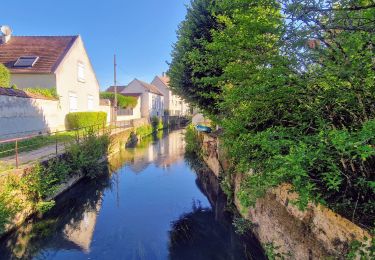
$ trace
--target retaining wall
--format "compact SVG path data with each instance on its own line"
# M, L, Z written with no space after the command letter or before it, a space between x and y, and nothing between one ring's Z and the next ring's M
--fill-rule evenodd
M234 200L237 208L243 217L251 221L254 225L253 231L262 244L272 243L279 248L278 252L285 254L291 254L286 259L325 259L334 257L336 259L344 259L349 250L349 245L354 239L363 242L365 237L371 238L371 235L365 230L324 206L309 204L308 208L303 212L291 203L298 195L290 190L293 188L288 184L283 184L276 188L269 190L263 198L258 199L255 206L250 208L244 208L237 197L244 175L238 173L231 175L231 184L234 190ZM225 157L225 152L220 147L220 142L218 138L214 136L204 135L202 147L205 161L217 178L224 177L223 173L228 170L229 164Z

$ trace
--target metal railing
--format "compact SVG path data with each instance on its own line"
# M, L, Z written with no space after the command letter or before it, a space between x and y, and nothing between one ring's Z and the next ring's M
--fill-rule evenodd
M125 129L130 127L134 124L130 121L115 121L107 124L96 124L81 128L61 131L54 131L52 132L46 129L40 130L11 133L6 135L0 136L0 164L6 165L17 168L22 164L29 163L52 156L57 156L66 152L66 144L73 142L80 143L90 133L98 136L106 134L112 135L121 132ZM11 138L6 138L10 136L14 136Z

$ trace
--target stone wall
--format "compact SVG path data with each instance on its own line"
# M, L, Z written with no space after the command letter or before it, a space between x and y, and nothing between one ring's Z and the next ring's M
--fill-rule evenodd
M58 100L23 97L4 95L0 95L0 139L5 139L39 133L41 131L45 132L65 129L65 115L61 111L60 105Z
M371 237L369 233L355 224L322 205L317 205L309 204L308 208L303 212L291 203L298 195L295 193L291 192L291 185L285 184L268 191L266 195L262 198L258 199L256 205L250 208L244 208L236 195L240 188L244 175L235 173L232 177L232 184L234 191L234 200L237 208L243 217L251 221L254 225L253 231L262 244L272 243L279 248L278 252L288 255L287 259L325 259L332 256L336 259L343 259L348 252L350 243L354 240L364 241L364 237ZM204 135L203 142L203 150L205 162L217 177L221 177L222 173L228 170L228 163L225 159L225 155L219 145L219 139L214 136Z

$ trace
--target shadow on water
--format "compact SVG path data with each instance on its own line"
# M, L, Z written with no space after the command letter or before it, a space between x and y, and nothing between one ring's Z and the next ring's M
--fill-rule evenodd
M190 155L185 155L185 160L190 167L197 173L196 185L200 190L209 200L211 208L203 207L200 204L193 201L192 212L183 215L176 221L172 223L172 229L170 232L170 243L169 250L171 259L223 259L266 259L261 246L259 242L250 231L241 236L236 233L232 223L235 214L240 215L236 211L233 205L228 205L227 197L221 189L218 180L205 164Z
M32 259L35 255L40 259L48 259L52 257L48 251L53 250L80 250L84 252L89 250L92 237L92 233L95 227L96 218L99 211L102 200L103 191L106 189L112 189L113 183L109 175L93 180L84 180L77 184L74 188L69 190L56 200L57 206L47 213L41 218L35 217L31 219L22 226L15 232L7 236L0 243L0 259Z
M184 145L183 130L171 132L167 131L142 139L136 147L122 150L116 157L110 160L104 176L94 180L84 180L57 199L55 207L48 213L41 217L32 218L15 232L0 240L0 259L169 259L265 259L262 249L256 239L249 234L245 236L237 235L232 224L233 213L225 195L221 190L218 180L205 166L192 158L184 158Z

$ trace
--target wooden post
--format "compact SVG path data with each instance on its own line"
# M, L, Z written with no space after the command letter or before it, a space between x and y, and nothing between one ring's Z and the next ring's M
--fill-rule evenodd
M16 161L16 168L18 169L19 162L18 153L18 140L16 140L15 145L15 151L16 159L15 157Z
M58 153L58 147L57 136L57 132L55 132L55 144L56 152L56 156Z

